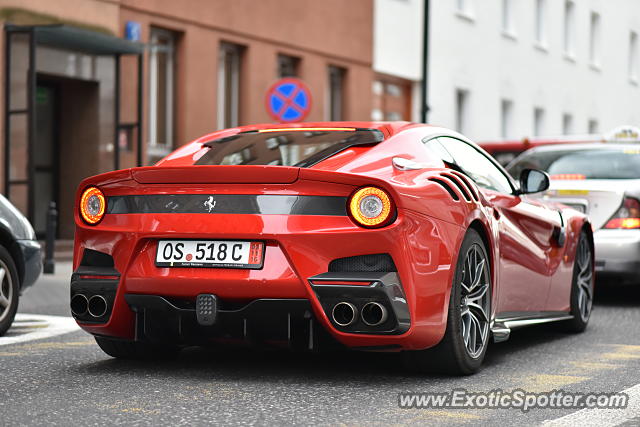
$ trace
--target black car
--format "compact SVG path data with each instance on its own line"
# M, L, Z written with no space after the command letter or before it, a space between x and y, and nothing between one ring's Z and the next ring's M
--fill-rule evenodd
M35 283L42 271L42 259L40 249L40 245L37 240L33 228L26 218L4 197L0 194L0 336L4 335L11 325L18 308L19 295L28 287Z

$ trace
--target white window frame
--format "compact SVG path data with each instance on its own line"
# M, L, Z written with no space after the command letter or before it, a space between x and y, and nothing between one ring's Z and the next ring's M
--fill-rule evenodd
M634 31L631 31L629 37L628 67L628 74L630 82L637 85L639 77L638 74L638 33Z
M601 17L599 13L591 10L590 19L589 51L589 62L592 67L599 69L600 67L600 59Z
M466 134L468 130L469 122L469 103L470 93L468 89L457 88L455 91L455 130L462 134Z
M500 128L501 138L508 138L512 137L513 123L513 113L514 105L512 100L508 99L502 99L500 105L500 120L501 118Z
M540 47L545 48L547 44L546 33L546 0L536 0L535 7L535 32L534 36L536 44Z
M569 113L563 113L562 118L562 131L563 135L569 135L573 134L573 115Z
M153 156L164 155L171 151L173 147L174 97L174 88L175 34L168 30L152 27L150 31L149 56L149 133L148 154ZM165 121L167 140L161 142L157 140L157 127L158 115L157 94L159 85L157 71L158 62L157 53L163 50L167 53L166 68L166 72L167 80L165 89L167 99L165 112L167 120ZM170 43L166 46L159 45L158 40L160 37L168 39Z
M534 107L533 136L540 136L544 133L545 117L545 112L544 108L540 107Z
M575 25L576 27L575 18L575 10L576 6L574 0L565 0L564 9L564 33L563 48L565 57L568 59L575 60Z
M513 0L502 0L502 31L504 35L514 38L516 34L514 26L514 7L515 5Z

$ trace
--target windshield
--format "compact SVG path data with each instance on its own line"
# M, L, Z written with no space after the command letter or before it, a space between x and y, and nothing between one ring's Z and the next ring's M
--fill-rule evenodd
M307 129L295 128L288 129L265 129L258 131L245 132L211 141L203 144L210 148L201 158L196 161L195 165L274 165L304 167L309 167L343 150L356 145L365 145L378 143L384 139L382 132L372 129L340 128L311 128Z
M556 175L574 175L586 179L640 179L640 149L632 148L627 149L621 148L613 148L609 149L593 149L548 151L525 153L508 166L508 170L514 176L519 176L523 169L530 168L547 171L552 178Z

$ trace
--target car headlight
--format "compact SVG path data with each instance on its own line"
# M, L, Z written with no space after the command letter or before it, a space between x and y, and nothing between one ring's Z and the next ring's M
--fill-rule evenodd
M375 187L364 187L356 191L351 197L348 204L350 215L357 224L366 227L372 228L386 226L393 218L394 208L390 196L382 189Z
M101 190L96 187L88 187L82 194L80 202L80 215L87 224L92 225L98 224L102 219L106 211L106 199Z

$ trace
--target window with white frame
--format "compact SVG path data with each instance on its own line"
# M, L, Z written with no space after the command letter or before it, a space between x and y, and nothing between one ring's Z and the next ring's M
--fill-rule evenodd
M564 52L567 57L573 58L575 55L575 3L570 0L565 0L564 15Z
M151 28L150 32L149 55L149 138L148 151L152 159L166 154L174 148L174 136L173 127L174 123L175 49L175 33L159 28Z
M533 133L534 136L538 136L542 135L544 131L544 127L545 113L544 109L540 107L535 107L534 110Z
M591 65L598 66L600 65L600 14L596 12L591 12L590 21L590 27L589 50L589 61Z
M329 66L328 69L329 84L328 97L328 107L327 116L330 121L337 121L344 120L344 92L346 69L336 66Z
M632 31L630 34L629 43L628 68L629 79L636 84L638 81L638 36L636 32Z
M562 117L562 130L563 134L568 135L573 133L573 117L572 115L568 113L564 113Z
M513 0L502 0L502 32L511 35L515 34L513 19L513 6L514 8Z
M541 46L546 46L546 0L535 0L535 41Z
M588 133L591 134L597 134L599 131L599 125L597 120L595 119L589 119L588 124Z
M468 107L469 101L469 91L464 89L456 89L455 96L455 129L459 132L463 134L467 132L469 117Z
M508 138L512 136L512 130L513 126L512 122L513 116L513 101L506 99L501 99L501 127L500 132L502 138Z
M225 42L221 42L219 50L217 112L218 129L234 127L239 125L240 105L240 86L242 62L243 46Z
M473 12L472 3L473 0L456 0L456 9L457 13L468 17L471 17Z

